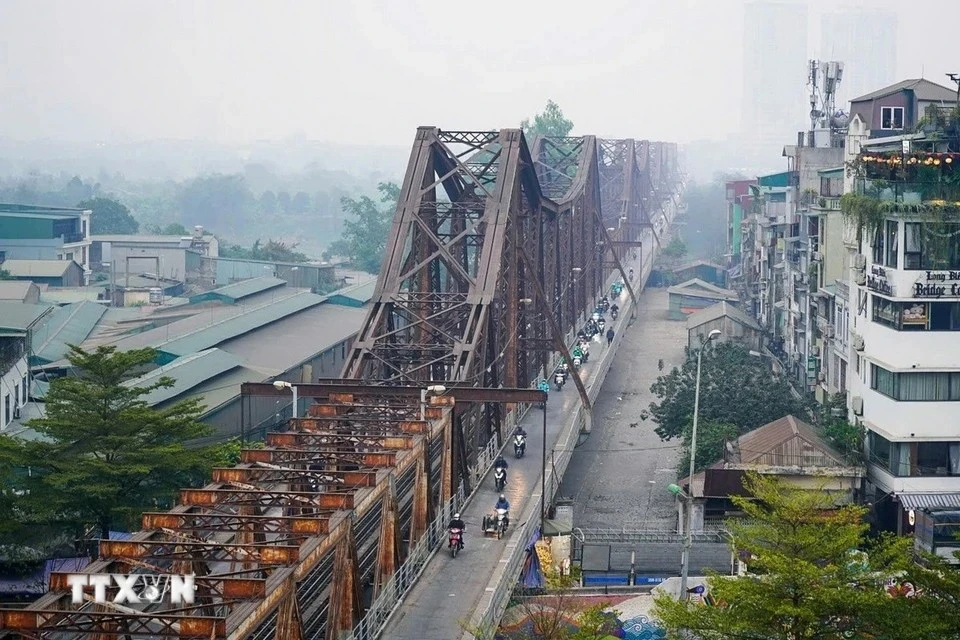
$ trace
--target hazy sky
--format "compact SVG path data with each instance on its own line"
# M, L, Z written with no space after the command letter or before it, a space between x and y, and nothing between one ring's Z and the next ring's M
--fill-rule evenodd
M724 135L738 128L743 25L743 0L509 0L459 1L447 0L0 0L0 137L111 141L158 138L200 138L227 142L301 135L325 141L409 145L417 125L485 129L511 126L541 108L548 97L557 101L582 133L685 141ZM955 0L863 0L842 5L891 9L899 14L898 77L924 77L949 85L943 73L960 70L952 39L939 26L960 23L960 3ZM840 3L811 0L810 30L811 54L819 39L819 11Z

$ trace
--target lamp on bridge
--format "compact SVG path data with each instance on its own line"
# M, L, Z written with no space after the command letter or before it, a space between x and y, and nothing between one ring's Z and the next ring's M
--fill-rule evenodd
M282 390L287 388L291 389L293 398L292 409L292 418L298 418L298 396L297 387L289 382L277 380L273 382L273 386L278 390Z
M690 551L692 547L693 513L693 496L692 491L695 466L696 444L698 421L702 355L707 343L716 340L721 334L721 330L715 329L701 339L700 348L697 355L697 364L695 388L695 399L690 450L690 461L687 491L675 484L670 484L667 489L686 503L686 526L684 546L681 561L681 573L680 600L686 600L690 597L687 591L690 557Z

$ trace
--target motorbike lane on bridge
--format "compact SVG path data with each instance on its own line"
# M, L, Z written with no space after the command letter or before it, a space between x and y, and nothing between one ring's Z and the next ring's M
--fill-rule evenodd
M469 621L485 593L493 590L489 585L496 571L507 564L516 546L527 544L517 533L528 517L539 517L539 514L525 514L532 496L539 496L543 442L543 417L539 408L533 407L520 423L527 433L526 452L522 459L515 459L511 437L507 437L503 454L509 465L505 494L511 505L509 530L503 539L484 535L481 528L484 515L493 514L498 494L495 490L493 474L489 472L461 514L466 526L464 549L453 559L445 544L428 564L416 585L398 607L381 637L393 640L449 640L461 637L469 628ZM569 380L561 392L551 389L547 405L547 456L563 429L575 416L580 399L574 384ZM588 391L596 384L596 372L606 370L600 363L612 356L605 340L591 346L590 359L580 370ZM626 329L630 310L629 297L625 293L618 302L621 308L620 318L610 324L617 333Z

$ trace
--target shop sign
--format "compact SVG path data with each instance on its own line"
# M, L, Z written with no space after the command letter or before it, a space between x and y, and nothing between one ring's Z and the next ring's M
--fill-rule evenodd
M866 282L869 289L878 293L890 296L894 295L892 285L888 279L886 269L877 265L871 265L871 269L867 275Z
M918 280L913 284L913 297L931 298L954 297L960 297L960 271L925 271L922 280Z

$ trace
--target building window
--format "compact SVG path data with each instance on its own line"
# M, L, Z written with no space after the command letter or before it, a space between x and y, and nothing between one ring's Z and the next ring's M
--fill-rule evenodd
M908 302L892 301L875 294L871 294L872 302L872 321L899 331L960 331L960 302Z
M884 226L881 225L876 228L872 245L872 261L877 264L883 264L885 256L885 239Z
M905 259L904 268L910 270L941 270L960 269L960 224L952 223L940 223L933 225L917 222L907 222L905 226Z
M893 268L897 268L898 264L898 221L889 220L885 222L886 230L886 238L885 247L886 251L884 265Z
M28 398L28 382L27 375L23 375L22 385L23 393L22 404L26 405Z
M904 129L904 107L881 107L881 129L892 130Z
M960 401L960 372L907 372L893 373L871 362L871 388L879 393L898 401Z

